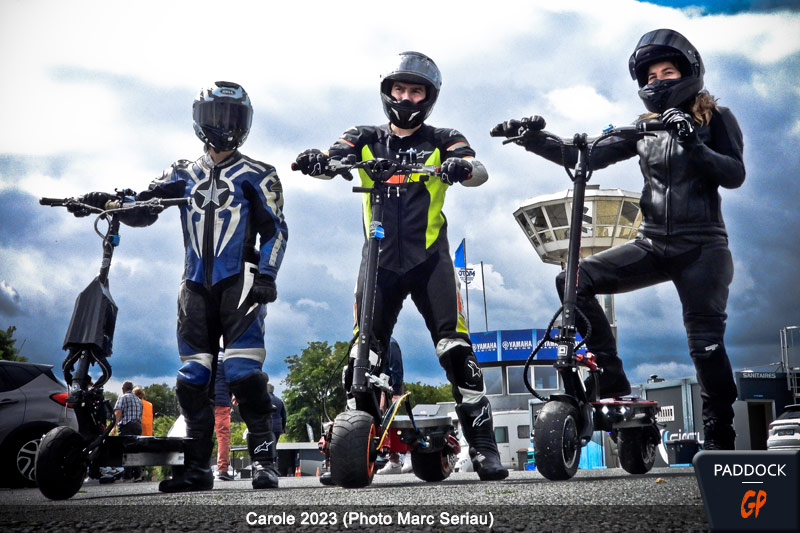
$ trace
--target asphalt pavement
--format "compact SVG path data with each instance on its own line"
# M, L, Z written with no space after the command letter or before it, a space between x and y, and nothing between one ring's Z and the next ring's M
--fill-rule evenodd
M0 489L0 531L89 531L142 530L164 531L245 530L259 527L273 531L337 531L341 530L400 531L507 531L705 531L708 525L693 468L656 468L646 475L633 476L620 469L582 470L569 482L550 482L534 471L512 471L508 479L498 482L480 482L475 473L455 473L442 483L425 483L411 474L376 476L372 485L358 490L323 486L316 477L281 477L279 490L252 490L250 480L216 481L213 490L195 493L161 494L156 482L100 484L89 480L70 501L49 501L36 489Z

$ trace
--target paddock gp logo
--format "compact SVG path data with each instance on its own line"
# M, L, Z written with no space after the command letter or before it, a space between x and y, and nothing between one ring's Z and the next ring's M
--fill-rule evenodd
M800 510L797 503L800 498L800 450L776 451L704 451L696 454L693 461L711 530L744 531L800 531Z

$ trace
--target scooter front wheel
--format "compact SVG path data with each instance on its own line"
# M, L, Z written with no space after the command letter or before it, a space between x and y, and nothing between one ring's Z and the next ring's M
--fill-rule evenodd
M660 438L660 433L653 425L644 427L623 428L618 431L617 441L620 464L625 471L631 474L643 474L649 472L652 468L656 458L657 448Z
M556 481L570 479L575 475L580 460L581 446L579 435L578 410L570 403L558 401L550 401L544 405L537 416L534 426L534 457L537 470L547 479Z
M333 484L348 488L360 488L369 485L372 481L374 474L374 466L377 455L377 437L379 433L379 429L371 415L363 411L353 410L343 412L336 417L333 424L330 448L330 463L331 475Z
M79 433L69 427L61 426L51 430L42 438L36 458L36 477L40 491L46 497L53 500L63 500L71 497L78 492L83 483L87 470L87 462L82 453L84 445L84 440Z

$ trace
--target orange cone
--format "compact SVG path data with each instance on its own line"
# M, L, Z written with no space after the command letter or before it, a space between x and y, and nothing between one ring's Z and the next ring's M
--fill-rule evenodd
M299 464L298 464L295 471L295 477L301 477L302 475L301 469Z
M316 472L316 477L320 477L320 471L319 467L317 467Z

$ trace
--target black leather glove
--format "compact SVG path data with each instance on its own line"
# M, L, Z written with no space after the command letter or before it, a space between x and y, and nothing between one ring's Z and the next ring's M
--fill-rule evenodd
M309 149L300 153L295 160L295 164L296 168L306 175L317 176L324 175L327 170L329 159L329 157L318 149Z
M662 113L660 118L663 123L669 127L675 129L679 142L684 143L692 143L697 141L697 136L692 117L688 113L676 108L670 108Z
M269 275L259 273L255 275L254 282L251 291L254 302L258 304L266 304L274 302L277 298L277 290L275 280Z
M470 179L472 175L473 167L471 162L462 158L454 157L450 157L443 162L441 166L441 181L449 185L462 182Z
M506 137L508 138L520 136L524 136L530 134L534 134L542 130L546 125L545 118L535 115L530 117L526 117L519 120L513 119L497 124L490 132L490 136L495 137Z
M107 202L116 199L116 196L108 193L100 192L90 192L78 199L81 203L104 210ZM84 217L90 215L91 211L79 205L68 205L67 208L70 213L77 217Z

